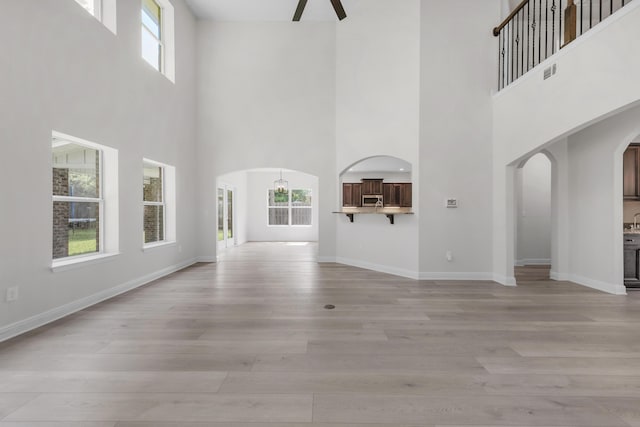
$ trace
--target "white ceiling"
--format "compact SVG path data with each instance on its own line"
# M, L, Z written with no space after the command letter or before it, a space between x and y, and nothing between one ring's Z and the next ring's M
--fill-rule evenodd
M299 0L185 0L198 18L219 21L291 21ZM335 12L329 0L308 0L301 21L338 21ZM342 2L348 16L349 14L349 0L343 0Z

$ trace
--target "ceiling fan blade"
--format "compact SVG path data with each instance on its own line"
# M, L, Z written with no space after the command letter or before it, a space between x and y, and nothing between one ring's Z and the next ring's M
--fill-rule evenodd
M299 0L296 10L293 17L293 21L296 22L301 20L302 14L307 3L307 0Z
M346 13L342 5L341 0L330 0L337 15L340 21L346 18Z

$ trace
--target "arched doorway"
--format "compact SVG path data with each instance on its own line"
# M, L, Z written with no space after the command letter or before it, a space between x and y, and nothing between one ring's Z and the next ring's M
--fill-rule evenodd
M516 281L533 281L546 280L550 279L551 259L551 236L552 232L551 219L551 162L545 153L538 153L524 160L516 170L516 180L515 185L516 195L515 266L515 273Z

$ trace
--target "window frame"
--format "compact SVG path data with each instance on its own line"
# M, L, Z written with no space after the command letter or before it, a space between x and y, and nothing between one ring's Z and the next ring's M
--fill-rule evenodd
M152 0L159 7L160 13L159 31L160 37L156 37L153 33L142 21L142 14L145 13L142 5L144 0L140 0L140 7L139 24L141 29L140 38L140 56L144 63L152 67L154 71L157 71L175 84L175 12L172 3L168 0ZM142 50L142 40L144 36L143 31L146 31L153 39L157 41L160 47L159 60L159 70L144 58ZM113 0L101 0L104 1L115 1Z
M159 9L159 16L158 29L160 37L158 38L145 24L141 17L141 22L142 31L146 31L146 33L150 36L157 42L159 46L158 63L158 67L157 71L163 74L165 73L165 44L164 40L165 32L165 18L164 7L158 1L154 0L148 0L153 2ZM145 13L142 4L142 0L141 1L141 13ZM143 58L149 65L154 66L148 62L143 55ZM142 34L141 36L141 44L142 42Z
M288 188L288 202L287 206L270 206L270 191L275 191L272 187L267 190L267 216L266 214L267 227L272 227L281 228L285 227L298 228L313 227L313 202L308 206L293 206L292 195L293 191L300 190L308 191L310 193L313 200L313 190L310 188ZM288 210L288 224L270 224L269 221L270 220L269 215L270 209L276 209L276 208ZM298 209L309 209L311 212L311 222L308 224L292 224L293 220L293 208Z
M53 252L51 254L51 270L55 272L68 270L97 262L119 255L119 220L118 215L119 209L118 188L118 150L111 147L66 134L53 130L49 142L49 149L53 150L56 141L69 143L100 151L99 166L99 198L86 198L74 196L53 196L53 185L49 186L52 196L49 214L51 231L50 238L53 238L53 207L55 201L72 202L95 202L91 199L102 199L102 203L99 203L99 251L58 258L53 258ZM51 174L54 166L52 158L49 168ZM50 246L53 250L53 246L51 241Z
M78 5L79 5L90 14L95 17L98 21L102 22L102 0L92 0L93 4L93 9L94 9L93 13L82 4L81 4L79 0L75 0Z
M116 0L93 0L94 8L93 13L81 4L79 0L75 0L76 3L88 13L101 23L114 34L117 34L116 13Z
M168 231L167 222L167 205L166 182L166 171L167 165L151 160L145 158L143 161L143 233L143 247L146 248L172 243L168 240L167 229ZM145 228L144 208L147 206L162 206L162 236L163 236L162 240L158 240L151 242L145 242L144 232ZM146 165L157 167L161 170L161 202L148 201L144 200L144 169Z
M52 140L60 139L60 142L52 142L52 149L60 146L71 144L79 146L97 151L99 155L98 164L98 175L97 179L98 189L98 197L66 196L61 196L52 194L52 209L55 202L60 202L71 203L75 202L82 203L98 203L98 214L99 226L97 232L98 246L95 252L86 253L57 258L51 258L57 261L62 261L80 257L90 257L104 253L104 208L103 185L103 152L102 148L92 146L88 144L75 141L71 141L67 139L53 137ZM52 172L54 165L52 163Z

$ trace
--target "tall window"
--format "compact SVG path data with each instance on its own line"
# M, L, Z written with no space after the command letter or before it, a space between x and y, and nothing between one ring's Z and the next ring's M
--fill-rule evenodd
M102 4L101 0L75 0L79 4L98 20L102 20Z
M92 15L114 34L117 34L116 11L116 0L75 0L79 5Z
M142 57L152 66L157 70L162 72L164 50L163 41L163 11L159 4L153 0L142 0L141 16L142 30Z
M104 201L102 195L102 151L93 147L82 145L71 141L55 138L52 142L53 222L53 259L57 259L102 252L102 221L104 206Z
M165 240L165 218L166 212L164 188L165 188L164 179L165 174L163 166L149 161L144 161L143 166L143 196L144 212L143 235L143 242L147 244L161 242Z
M312 206L311 201L312 193L310 189L294 189L284 192L277 192L270 188L268 195L268 224L274 226L308 226L312 225Z

